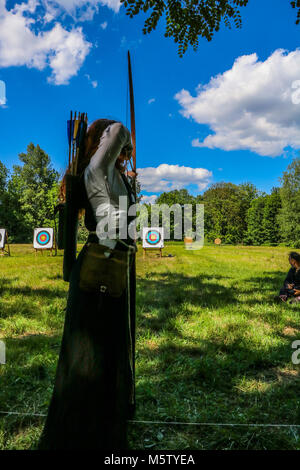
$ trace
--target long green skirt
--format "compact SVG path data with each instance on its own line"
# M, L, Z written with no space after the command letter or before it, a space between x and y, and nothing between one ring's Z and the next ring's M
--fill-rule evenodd
M128 288L120 298L113 298L105 293L87 293L79 290L79 279L80 267L87 247L84 246L76 261L71 275L65 322L53 393L45 425L39 445L39 449L116 449L127 449L126 422L131 415L134 407L132 398L134 387L134 382L130 352L131 341L130 336L130 324L128 302ZM131 275L131 306L134 308L135 274L133 265ZM134 316L131 311L132 322L131 329L134 337Z

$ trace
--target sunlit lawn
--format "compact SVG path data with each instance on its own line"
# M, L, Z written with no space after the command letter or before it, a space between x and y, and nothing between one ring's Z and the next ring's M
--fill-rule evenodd
M168 244L161 260L153 251L143 261L141 248L138 255L136 374L137 409L135 419L150 421L204 423L257 423L300 424L300 367L291 363L292 342L300 337L300 307L274 303L273 299L288 270L287 248L214 246L208 246L199 251L186 251L182 244ZM13 411L42 414L46 412L51 393L62 331L68 286L62 279L62 253L55 257L33 253L30 245L12 245L12 258L0 257L0 337L6 342L7 364L0 366L0 411ZM300 449L300 428L226 427L131 423L129 427L130 447L134 449ZM29 449L35 447L45 418L36 416L0 415L0 449Z

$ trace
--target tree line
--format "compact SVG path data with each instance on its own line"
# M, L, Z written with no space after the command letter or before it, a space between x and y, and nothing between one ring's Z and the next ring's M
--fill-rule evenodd
M227 182L214 183L203 195L191 196L186 189L176 190L163 193L158 197L156 203L169 205L178 204L182 206L186 204L204 204L204 229L206 241L212 242L219 237L223 243L230 244L263 245L275 246L281 244L300 248L300 158L295 158L280 179L281 186L273 188L270 195L260 191L250 182L237 185Z
M300 157L293 160L280 179L280 186L272 189L271 194L262 193L250 182L237 185L227 182L213 184L201 195L193 196L185 189L171 191L162 193L157 200L157 204L165 204L170 207L175 204L179 205L190 204L195 208L196 204L204 204L204 222L205 238L207 242L213 242L217 237L227 244L268 245L272 246L283 244L300 248ZM9 239L11 243L32 243L34 227L55 227L54 208L58 202L58 195L61 175L56 171L52 165L50 157L37 145L30 143L27 148L27 152L19 154L20 165L14 165L11 173L0 160L0 226L8 230ZM81 219L79 233L79 240L84 242L87 233ZM171 217L170 233L172 238L174 231ZM147 205L147 211L151 214L151 205Z

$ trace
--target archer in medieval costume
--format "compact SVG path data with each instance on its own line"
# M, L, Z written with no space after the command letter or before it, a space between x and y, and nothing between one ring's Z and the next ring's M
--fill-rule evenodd
M85 137L83 157L78 161L77 172L80 177L80 188L77 195L77 206L85 209L85 224L90 233L87 242L80 253L71 270L69 291L65 322L53 393L45 425L39 445L39 449L64 449L68 450L103 449L126 449L126 421L131 415L134 405L134 368L132 351L134 347L130 318L130 311L133 306L135 291L134 265L132 261L136 250L134 241L130 238L120 239L120 235L128 221L123 209L119 205L119 195L124 197L128 208L134 201L134 196L124 172L126 160L130 157L132 149L130 133L120 122L99 119L90 126ZM108 213L108 224L104 223Z

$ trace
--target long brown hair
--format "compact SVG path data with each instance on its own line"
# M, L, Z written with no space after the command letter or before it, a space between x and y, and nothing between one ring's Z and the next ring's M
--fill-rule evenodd
M297 269L296 267L296 271L299 271L300 267L300 254L296 252L290 252L289 255L289 259L291 259L295 260L298 264L299 265Z
M112 124L118 122L114 120L104 119L98 119L91 124L88 129L85 137L84 144L84 151L78 161L77 168L77 174L82 175L85 169L88 165L92 157L97 150L103 133L108 126ZM62 179L59 190L59 198L60 202L65 202L66 192L66 175L70 172L69 167L65 173ZM126 169L118 159L116 162L116 166L122 173Z

